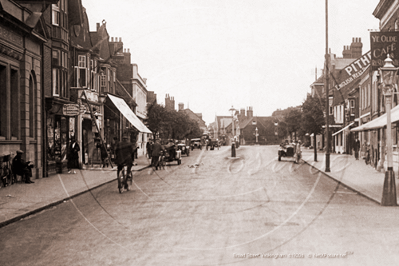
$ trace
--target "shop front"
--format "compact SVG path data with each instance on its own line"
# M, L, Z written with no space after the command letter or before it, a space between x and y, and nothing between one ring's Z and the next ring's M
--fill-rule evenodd
M45 146L46 150L45 167L45 176L53 174L66 172L68 160L68 149L70 141L76 134L76 114L67 108L75 105L70 102L54 98L46 98L46 127Z

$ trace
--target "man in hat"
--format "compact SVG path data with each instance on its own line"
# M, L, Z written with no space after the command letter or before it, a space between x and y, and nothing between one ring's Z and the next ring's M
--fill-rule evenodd
M25 183L35 183L30 179L32 176L32 171L31 169L35 166L29 163L31 162L25 162L22 158L22 154L25 153L21 150L18 150L16 155L12 161L12 170L14 175L18 175L22 176L22 180L25 180Z
M69 148L69 153L67 166L68 168L68 173L71 173L76 174L76 172L74 170L72 173L72 168L79 168L79 154L80 148L77 142L76 141L75 137L72 137L71 140Z
M127 177L131 175L131 169L133 165L134 159L134 155L136 148L133 144L128 142L128 136L124 135L122 139L123 141L116 144L115 151L116 156L115 161L117 165L118 188L120 193L122 193L124 188L129 191L129 187L127 181ZM126 164L127 168L127 175L123 178L121 180L120 172Z

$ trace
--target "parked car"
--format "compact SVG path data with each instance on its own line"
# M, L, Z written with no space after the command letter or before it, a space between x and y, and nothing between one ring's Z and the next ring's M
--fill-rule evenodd
M201 151L202 147L201 140L200 138L193 138L195 139L191 139L190 143L191 149L192 151L195 148L199 148Z
M188 156L189 156L190 150L190 146L185 144L186 143L181 143L177 144L177 149L180 150L182 155L184 154Z
M296 149L296 144L294 143L282 143L284 144L280 144L278 151L278 161L281 161L281 158L284 157L290 157L294 158L295 162L299 162L301 156L301 152L299 151L297 154Z

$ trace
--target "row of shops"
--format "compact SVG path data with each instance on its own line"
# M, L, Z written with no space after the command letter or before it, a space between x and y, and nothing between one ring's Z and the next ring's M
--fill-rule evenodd
M50 174L65 172L67 167L69 149L72 138L75 138L80 147L79 161L80 167L84 168L91 165L101 163L101 154L100 145L105 145L111 157L112 154L114 139L121 140L122 135L128 135L131 143L136 143L139 155L144 155L146 152L145 147L147 142L152 136L151 132L133 112L126 103L125 100L115 95L108 94L102 102L98 102L98 95L88 91L79 90L78 103L65 103L58 101L47 101L52 106L48 110L46 116L46 139L45 148L46 152L45 167L45 173Z

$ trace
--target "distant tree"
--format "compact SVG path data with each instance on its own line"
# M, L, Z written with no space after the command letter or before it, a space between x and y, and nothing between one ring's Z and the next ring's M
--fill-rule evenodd
M288 134L288 128L287 124L283 121L279 121L278 124L278 136L281 136L282 138L286 138Z
M301 126L301 122L302 114L301 110L298 108L291 108L284 118L285 123L286 121L288 133L291 135L293 132L295 136L295 141L297 138L297 133Z
M313 135L314 141L314 161L317 161L316 139L316 135L322 133L323 129L323 125L325 124L325 119L323 110L325 109L325 99L314 98L309 93L306 99L302 105L302 120L301 127L303 131Z
M196 137L201 136L201 131L197 122L192 119L187 115L183 112L178 112L175 110L168 110L163 106L155 103L147 107L147 118L145 122L147 126L154 134L154 135L158 134L160 138L165 139L179 139L192 138Z

